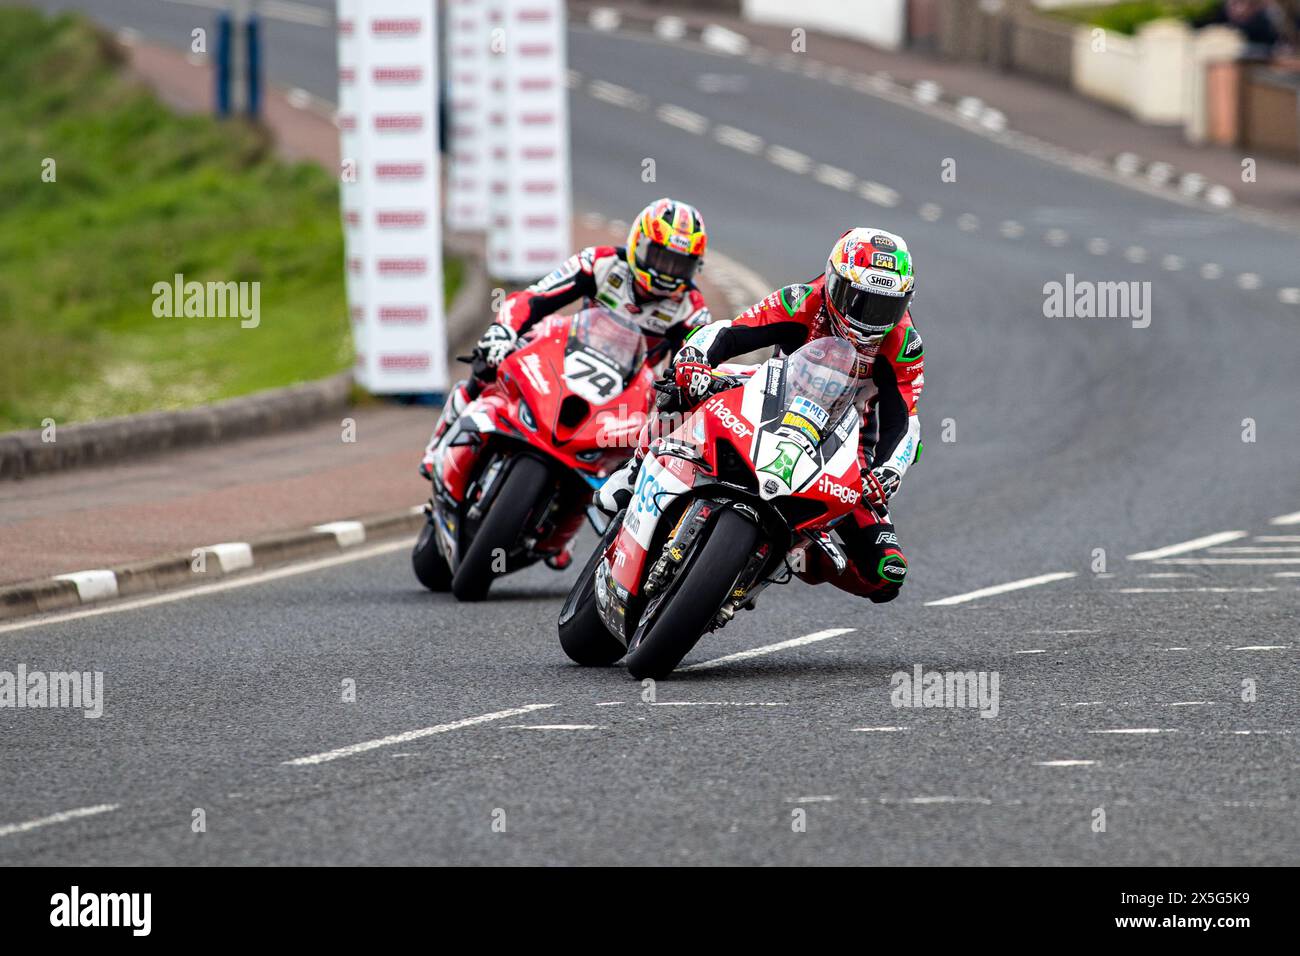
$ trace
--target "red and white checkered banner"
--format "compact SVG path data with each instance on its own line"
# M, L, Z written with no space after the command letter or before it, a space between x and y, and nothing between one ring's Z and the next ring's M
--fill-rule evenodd
M339 123L345 178L352 162L357 182L343 185L343 213L347 240L348 294L357 351L356 377L367 390L378 394L445 392L448 386L442 264L437 112L438 102L437 38L434 0L338 0L339 60Z
M487 118L489 35L487 20L488 0L447 0L445 20L446 49L450 115L449 133L450 155L446 215L448 228L458 231L485 231L488 224L488 189Z
M571 204L569 138L566 85L565 12L563 0L486 0L488 27L490 214L487 248L489 272L508 281L529 281L557 267L571 252Z

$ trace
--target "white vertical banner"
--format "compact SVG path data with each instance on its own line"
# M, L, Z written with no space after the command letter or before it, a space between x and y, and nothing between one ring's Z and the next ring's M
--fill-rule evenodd
M492 173L489 184L488 270L494 275L510 281L530 281L556 267L572 252L569 132L566 83L565 16L564 0L488 0L489 50L489 149Z
M359 176L362 160L358 121L361 103L358 85L360 44L357 14L362 0L337 0L338 107L336 117L340 138L340 201L344 235L346 294L355 352L354 377L364 388L368 385L365 362L368 346L366 334L368 297L364 269L364 244L361 226L361 208L364 204L363 189Z
M489 36L487 0L447 0L445 22L450 118L450 156L446 210L448 228L458 231L484 231L488 224L488 164L486 123L487 117Z
M378 394L444 392L448 385L442 265L440 186L437 134L438 105L437 30L434 0L360 0L355 5L357 150L360 154L358 208L364 317L363 385Z

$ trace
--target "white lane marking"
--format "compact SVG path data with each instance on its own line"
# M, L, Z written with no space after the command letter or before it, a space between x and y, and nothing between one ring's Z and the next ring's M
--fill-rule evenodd
M1010 239L1017 239L1023 236L1025 232L1024 226L1016 220L1007 220L1002 223L1000 227L1000 232L1003 237Z
M960 230L966 232L972 232L978 230L980 226L980 221L978 217L972 214L967 213L959 216L957 220L957 225Z
M1128 555L1128 560L1142 561L1159 559L1233 541L1247 536L1247 531L1226 531L1151 550L1143 551Z
M702 135L709 128L709 121L706 117L687 109L671 104L662 104L656 111L657 118L663 122L696 135Z
M102 804L60 812L33 820L0 826L0 838L32 830L43 827L110 812L118 809L120 805L116 804Z
M1277 526L1300 524L1300 512L1294 512L1289 514L1279 516L1271 519L1270 524Z
M984 588L963 594L927 602L925 606L949 606L1013 591L1076 577L1076 572L1054 572Z
M313 526L313 530L321 533L334 535L339 548L350 548L364 543L366 539L365 528L363 523L359 521L337 521Z
M1089 734L1140 735L1167 733L1173 733L1177 730L1165 728L1121 728L1117 729L1098 730L1088 731Z
M1237 278L1237 283L1238 287L1244 290L1254 290L1259 289L1262 285L1262 279L1258 274L1248 272L1240 274Z
M1087 251L1091 254L1098 256L1106 255L1109 250L1109 243L1103 238L1097 237L1088 240L1087 245Z
M506 729L542 730L543 731L568 731L602 729L609 729L603 725L579 724L545 724L543 725L506 725Z
M850 732L861 733L880 733L905 732L908 728L905 726L882 726L880 727L866 727L852 728Z
M1181 271L1184 267L1185 261L1182 257L1170 254L1163 257L1162 262L1162 268L1167 271L1174 272Z
M233 579L126 601L102 607L63 612L47 616L0 625L0 634L57 624L79 619L122 612L214 594L307 573L411 548L417 539L412 536L352 552L248 575Z
M1206 586L1200 587L1179 588L1175 587L1165 588L1119 588L1117 593L1128 594L1159 594L1182 593L1251 593L1274 592L1280 589L1273 587L1233 587Z
M858 195L866 201L888 208L895 208L901 203L901 196L896 190L873 181L864 181L858 185Z
M1290 578L1300 577L1300 572L1274 572L1273 577Z
M918 213L921 218L928 222L937 222L942 216L943 212L942 207L937 204L931 203L926 203L919 208Z
M484 723L516 716L556 706L552 704L531 704L447 723L405 732L355 744L317 754L284 761L283 765L298 766L315 765L366 752L383 747L403 743Z
M930 106L938 101L942 95L942 87L936 82L929 80L920 80L913 86L912 95L917 101Z
M1033 765L1047 767L1059 767L1090 766L1094 765L1098 762L1094 760L1074 759L1061 759L1059 760L1035 761Z
M607 702L599 702L595 705L601 707L612 706L619 706L624 705L625 702L621 701L609 701Z
M1047 652L1046 649L1028 649L1026 650L1020 650L1013 652L1016 654L1042 654Z
M1167 579L1196 577L1197 575L1187 572L1157 572L1155 573L1145 573L1138 575L1140 577L1154 579Z
M808 645L855 631L855 628L834 628L816 632L796 638L727 655L717 658L695 663L683 668L678 668L679 672L703 670L720 664L750 659L771 654L787 649Z
M1291 558L1279 557L1277 558L1175 558L1161 559L1157 562L1161 564L1186 565L1260 565L1283 564L1300 564L1300 558Z
M248 542L223 542L201 548L200 551L212 554L216 557L219 565L223 573L230 573L254 567L254 558L251 546Z
M775 165L797 174L806 174L813 164L812 158L803 153L780 145L771 145L766 152L766 158Z
M763 140L756 135L727 125L717 125L714 130L714 139L722 144L750 154L756 154L763 149Z
M582 80L582 76L577 70L567 69L565 74L566 86L569 89L577 89L581 84Z
M1125 251L1125 257L1130 263L1137 264L1141 264L1146 262L1149 254L1145 248L1138 246L1130 246Z
M648 98L628 88L602 80L593 80L588 83L587 91L592 97L617 106L637 110L645 110L649 104Z
M1057 228L1048 231L1044 237L1045 241L1051 246L1058 248L1062 247L1068 243L1070 237L1067 231Z
M838 799L835 795L811 795L807 796L794 798L788 798L786 802L799 803L832 802Z
M1185 646L1174 646L1165 648L1166 651L1187 651L1191 649Z
M1300 288L1294 287L1288 287L1278 290L1278 300L1284 304L1296 305L1300 305Z
M849 191L853 189L857 182L856 176L847 170L827 164L820 164L814 174L815 180L821 183L843 191Z
M1266 546L1262 547L1252 546L1244 546L1240 547L1216 547L1208 550L1213 554L1289 554L1300 553L1300 546Z
M1230 648L1234 651L1261 651L1286 650L1291 647L1288 645L1249 645Z
M1212 706L1218 703L1214 701L1184 701L1182 702L1173 702L1166 704L1166 706L1173 707L1200 706Z
M748 707L775 707L788 706L787 702L741 702L719 701L656 701L650 702L650 706L710 706L723 707L727 706Z
M113 571L105 569L94 569L55 575L54 579L69 581L75 585L81 603L87 603L110 599L117 596L118 588L116 575Z
M1222 277L1223 271L1221 266L1216 263L1204 263L1200 269L1200 274L1203 279L1210 280L1216 280Z
M1300 543L1300 535L1257 535L1251 539L1258 542L1279 543Z
M980 797L967 797L947 795L937 795L935 796L920 796L900 799L880 798L880 803L897 803L913 805L962 804L992 805L992 799Z

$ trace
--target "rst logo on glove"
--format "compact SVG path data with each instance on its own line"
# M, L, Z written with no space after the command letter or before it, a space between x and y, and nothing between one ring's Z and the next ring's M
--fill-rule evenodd
M729 430L739 438L748 438L752 436L752 431L746 423L726 406L725 401L720 395L706 403L705 408Z

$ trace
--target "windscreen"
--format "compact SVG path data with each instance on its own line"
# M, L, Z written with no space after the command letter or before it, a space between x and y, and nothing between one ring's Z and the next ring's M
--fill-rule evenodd
M571 326L570 352L576 346L582 346L599 354L622 373L622 379L627 380L639 370L645 359L646 343L640 328L631 321L600 308L591 308L577 314Z
M814 441L820 441L828 428L834 425L853 403L858 390L866 383L858 374L860 360L856 350L843 339L827 337L808 342L786 360L782 401L784 412L779 424L798 429Z

